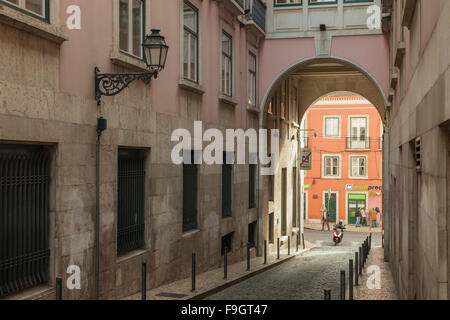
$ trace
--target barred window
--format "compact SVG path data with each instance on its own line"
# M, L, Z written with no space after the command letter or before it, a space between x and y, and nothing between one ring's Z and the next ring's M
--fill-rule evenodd
M45 147L38 146L0 145L0 297L12 294L27 288L47 282L49 275L49 257L50 253L48 237L49 217L48 195L49 191L49 154Z
M232 165L226 163L226 152L223 153L222 177L222 217L227 217L232 215Z
M198 184L198 166L194 162L194 153L192 150L191 155L191 163L189 164L187 163L183 164L183 232L198 228L197 227L197 216Z
M144 239L145 228L144 219L145 210L144 202L145 196L144 192L145 178L145 150L119 149L118 154L118 219L117 242L117 253L121 254L143 247L145 242Z

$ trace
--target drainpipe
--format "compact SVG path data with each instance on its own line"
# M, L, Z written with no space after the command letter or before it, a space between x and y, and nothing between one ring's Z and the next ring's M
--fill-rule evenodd
M97 130L96 153L96 204L95 227L95 287L95 299L99 301L99 222L100 213L99 202L99 175L100 145L100 141L102 133L107 127L107 120L102 117L97 119Z

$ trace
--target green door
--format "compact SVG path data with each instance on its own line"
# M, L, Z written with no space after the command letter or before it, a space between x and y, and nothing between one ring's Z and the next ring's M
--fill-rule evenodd
M331 193L330 199L328 199L328 193L325 193L325 205L327 209L327 211L329 215L329 222L336 223L336 212L337 194L335 193Z
M356 224L356 211L366 206L366 195L364 194L349 194L348 199L348 224Z

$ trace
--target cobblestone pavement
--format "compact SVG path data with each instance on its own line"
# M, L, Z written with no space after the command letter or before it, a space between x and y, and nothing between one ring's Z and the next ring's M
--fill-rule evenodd
M394 282L392 276L390 268L388 263L384 262L384 249L379 247L377 248L372 248L369 256L366 262L366 269L362 276L361 281L361 285L355 289L355 299L362 300L397 300L398 298ZM378 289L369 290L367 282L373 283L373 281L369 279L369 275L367 273L367 267L371 266L378 266L380 269L380 288Z
M281 299L286 300L323 300L324 289L331 289L332 295L332 299L338 299L339 291L339 278L341 269L348 270L349 259L354 259L354 253L358 250L358 246L354 246L351 242L343 243L343 245L335 247L330 244L326 245L325 241L322 247L315 248L300 257L297 257L269 271L258 275L216 294L207 298L210 300L275 300Z

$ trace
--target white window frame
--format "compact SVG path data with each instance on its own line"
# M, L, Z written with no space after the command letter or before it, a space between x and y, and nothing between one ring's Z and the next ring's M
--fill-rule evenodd
M341 179L341 174L342 158L340 154L322 154L322 178L325 179ZM338 158L338 164L337 169L338 173L336 176L332 175L333 176L327 175L326 174L326 169L325 158L330 158L328 157Z
M3 4L7 5L11 7L16 8L25 13L38 18L42 20L48 21L50 18L47 14L49 11L47 7L47 1L45 0L41 0L42 4L42 14L39 14L26 8L26 0L18 0L19 4L17 5L13 3L6 0L2 0L4 1L0 1L0 5ZM50 5L50 0L48 4ZM54 2L53 0L52 3Z
M341 138L341 116L339 115L328 115L323 117L323 138L330 139L337 139ZM328 119L338 119L338 135L336 136L327 136L327 128L326 124Z
M133 54L133 30L132 25L133 27L133 22L132 5L134 0L128 0L129 4L129 8L128 17L129 21L128 32L128 51L120 48L120 4L118 7L119 12L118 29L119 34L118 43L119 44L118 49L120 52L138 59L143 60L144 59L143 50L142 46L140 46L140 55ZM141 9L141 34L141 42L144 40L146 28L146 18L147 14L146 10L147 6L146 0L141 0L142 4ZM115 0L118 1L120 0Z
M352 134L351 126L352 124L352 119L355 118L366 118L366 139L370 139L370 119L369 115L365 114L366 115L349 115L348 118L348 138L350 141L350 147L352 147L352 140L351 142ZM363 150L365 149L353 148L356 149ZM369 140L369 150L370 148L370 142Z
M233 60L234 47L233 42L233 33L228 32L230 31L223 28L221 29L220 44L220 58L221 64L220 75L220 79L221 93L229 97L233 97L233 91L234 93L233 87L234 83L233 79L234 75L233 68L234 67ZM225 71L224 59L229 59L230 76L228 86L229 84L229 91L226 91L222 84L223 80L223 71ZM224 36L229 37L230 41L231 51L230 55L225 54L223 50L222 41L222 37ZM225 87L227 86L225 83Z
M258 85L258 59L257 50L252 47L248 47L247 60L247 66L248 64L247 73L247 93L248 105L254 107L258 106L257 105ZM254 84L253 92L250 92L250 79L252 74L254 75L254 81L253 86ZM253 56L255 59L255 64L253 72L252 72L250 62L250 56ZM252 102L251 97L252 99L251 94L254 94L254 99Z
M354 179L368 179L368 167L369 169L368 160L368 156L366 155L352 154L354 155L349 155L349 178ZM365 175L363 176L355 176L351 173L353 173L353 166L352 159L354 158L364 158L365 160Z
M200 6L196 3L192 1L188 0L182 0L181 3L181 41L181 71L182 79L193 82L199 85L200 81L200 19ZM196 38L196 47L195 72L194 77L190 71L189 67L187 76L184 71L184 62L185 64L184 55L184 34L187 33L193 38ZM197 18L196 25L197 23L197 30L192 30L184 25L184 5L188 5L196 12ZM187 49L188 55L188 64L190 63L191 57L191 52L190 41L188 41L189 48Z

